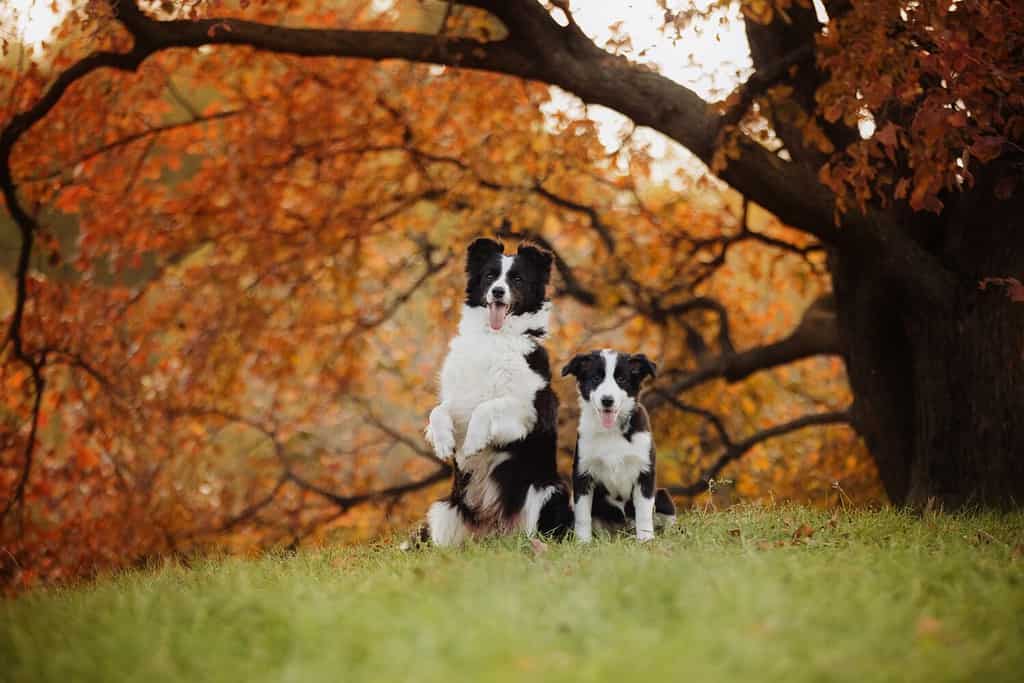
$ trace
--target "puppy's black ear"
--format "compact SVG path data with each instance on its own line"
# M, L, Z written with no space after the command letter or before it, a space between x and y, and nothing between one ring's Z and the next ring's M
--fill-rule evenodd
M588 359L588 355L580 354L571 359L569 363L564 366L561 371L561 376L564 377L571 374L578 377L583 370L584 366Z
M656 375L657 365L643 354L633 354L629 360L630 370L632 374L642 381L647 376L653 377Z
M471 274L480 270L487 260L494 256L503 254L504 249L501 243L489 238L478 238L469 245L467 252L466 271Z
M528 242L524 242L519 245L517 252L518 257L526 263L538 276L538 280L542 282L546 285L549 281L553 258L551 252L538 246Z

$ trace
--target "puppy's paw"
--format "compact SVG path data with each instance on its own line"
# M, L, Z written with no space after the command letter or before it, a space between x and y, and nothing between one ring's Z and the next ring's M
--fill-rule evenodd
M575 537L578 542L586 544L592 542L592 533L590 528L575 527Z
M637 540L640 542L646 542L654 539L654 532L646 530L641 530L637 529Z
M455 451L455 443L454 426L450 414L439 405L432 410L429 421L425 431L426 440L430 443L434 450L436 457L445 462L451 461Z

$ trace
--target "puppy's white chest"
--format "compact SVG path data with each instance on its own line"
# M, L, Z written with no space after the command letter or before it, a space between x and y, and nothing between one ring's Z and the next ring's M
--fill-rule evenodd
M589 474L595 481L604 485L613 496L622 499L628 499L640 474L650 469L651 438L649 432L636 432L629 441L617 429L608 431L584 432L579 433L578 451L579 467L581 472Z

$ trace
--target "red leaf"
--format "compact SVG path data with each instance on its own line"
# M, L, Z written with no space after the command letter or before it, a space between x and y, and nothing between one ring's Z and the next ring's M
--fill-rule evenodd
M1014 302L1024 302L1024 284L1016 278L1009 277L1007 278L985 278L979 282L979 289L985 291L989 285L1000 286L1005 288L1007 296Z
M1001 154L1003 145L1005 138L998 136L980 136L974 143L970 149L972 155L977 158L984 164L996 158Z

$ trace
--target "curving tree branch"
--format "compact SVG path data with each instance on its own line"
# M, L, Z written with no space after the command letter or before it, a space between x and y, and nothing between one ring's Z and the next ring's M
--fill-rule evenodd
M718 355L700 362L695 370L676 378L669 384L645 396L644 403L649 410L657 409L666 403L668 399L712 380L723 379L731 383L740 381L759 371L765 370L817 355L837 355L841 353L839 336L831 294L818 299L804 312L801 321L792 333L780 341L740 351L724 346ZM696 331L690 328L687 337L687 342L691 349L706 349L707 345Z
M216 526L196 529L185 534L186 538L225 532L251 519L274 502L287 483L315 494L338 508L339 513L343 513L357 506L379 501L399 499L406 495L429 487L446 479L451 476L451 466L442 463L430 474L416 480L358 494L346 495L337 493L305 479L294 471L285 448L275 428L266 426L258 420L226 410L202 407L183 407L168 411L169 417L212 417L246 426L261 434L270 444L281 467L281 472L274 486L269 493ZM407 446L419 455L426 454L426 450L413 442L396 430L386 425L374 415L372 419L375 426L397 442Z
M702 416L711 423L718 435L724 450L714 463L705 469L696 483L685 486L669 487L670 494L692 496L699 494L709 489L711 483L726 466L740 458L757 445L768 440L811 426L850 423L852 419L849 410L837 411L808 415L762 430L738 441L732 439L719 416L707 410L687 404L672 396L663 392L658 392L668 404L681 411Z

